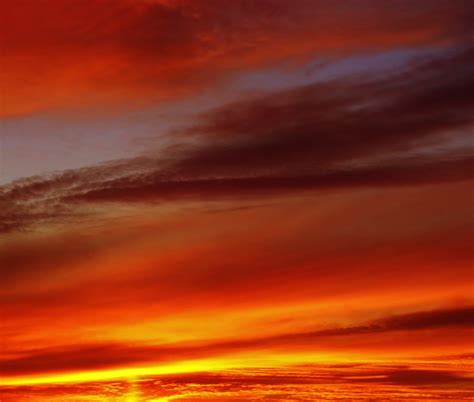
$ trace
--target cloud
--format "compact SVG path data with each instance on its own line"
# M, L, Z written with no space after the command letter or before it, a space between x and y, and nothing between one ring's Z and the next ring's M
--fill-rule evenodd
M274 400L310 401L317 397L323 400L338 398L364 399L371 400L375 397L385 400L399 400L401 394L412 399L427 398L443 401L447 396L465 398L472 389L472 381L467 369L445 365L413 364L402 366L367 364L360 364L349 364L342 367L335 365L312 365L304 367L288 367L276 369L260 369L252 368L221 373L205 372L141 378L137 381L121 380L67 384L29 385L4 387L0 392L5 400L17 400L21 397L46 399L51 396L56 397L61 395L64 399L71 395L86 397L119 398L125 395L149 399L164 397L184 398L199 401L208 401L211 394L214 399L229 399L241 401ZM326 386L330 386L330 395Z
M335 337L348 337L354 335L376 336L383 332L412 331L455 328L459 330L471 328L474 323L474 307L467 307L415 313L389 317L359 326L323 329L311 332L295 333L256 338L205 343L166 345L131 345L114 343L75 345L51 348L35 351L23 351L20 357L7 357L0 360L0 368L3 375L8 376L23 374L90 370L114 367L127 367L226 355L244 351L278 349L292 350L302 348L306 350L321 348L321 342L328 341ZM440 379L451 380L449 376L438 375L419 371L410 381L407 371L399 371L396 375L388 378L387 382L410 382L414 384ZM350 342L345 350L350 350Z
M310 1L300 0L296 6L283 0L269 0L259 1L237 0L225 5L215 0L170 0L164 1L94 0L48 1L21 0L2 3L2 36L0 40L2 69L0 79L5 98L1 112L5 116L69 107L133 104L182 96L210 86L236 72L247 70L291 57L307 58L316 54L336 54L424 44L466 43L470 28L466 2L461 0L438 0L423 5L405 1L380 3L374 0L336 4L327 0Z
M384 373L387 379L378 381L396 385L423 386L432 385L439 386L468 384L472 384L472 379L462 373L460 373L444 370L400 369L396 370L390 371Z
M229 346L256 347L290 347L300 345L318 345L318 342L335 337L339 337L369 335L373 335L388 332L426 330L442 328L446 329L451 327L459 329L463 328L470 329L474 324L474 308L470 307L465 308L440 310L388 317L381 320L370 322L365 325L361 325L349 327L332 328L303 333L287 334L270 337L263 339L255 339L247 341L239 341L229 343Z
M380 331L393 330L413 330L435 328L439 327L460 326L470 327L474 326L474 308L468 307L467 308L442 310L415 313L391 317L380 320L373 323L373 329L379 329Z
M189 134L212 141L178 163L178 169L216 176L288 176L340 172L357 173L357 168L364 170L366 164L371 167L371 158L377 157L377 165L374 169L388 169L433 162L428 158L409 158L410 151L422 150L437 140L437 135L450 130L467 128L473 123L472 110L474 103L469 94L474 87L474 50L468 49L457 54L410 66L399 74L375 78L349 77L339 80L315 84L226 105L203 117L204 122L189 130ZM404 158L397 163L396 154L401 153Z
M221 374L203 373L169 376L165 376L162 380L183 384L193 383L202 384L227 384L235 386L242 385L263 385L328 384L383 384L417 386L452 386L471 383L471 379L466 372L449 369L431 369L423 367L404 365L397 366L356 363L339 367L335 365L309 365L303 370L292 372L292 367L285 370L257 370L252 374Z
M473 170L472 149L467 135L472 124L473 98L468 95L474 91L474 50L461 49L428 61L411 64L403 71L392 76L366 77L348 77L264 95L252 99L236 101L204 114L192 128L170 135L176 144L157 156L150 155L56 174L46 177L34 177L11 183L0 188L1 202L0 227L3 232L27 229L35 224L44 224L56 220L79 220L92 211L85 206L107 202L153 202L184 199L205 200L273 195L347 187L412 185L471 179Z

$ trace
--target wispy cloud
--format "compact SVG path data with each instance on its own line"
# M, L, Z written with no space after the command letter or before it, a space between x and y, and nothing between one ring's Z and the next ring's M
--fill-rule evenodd
M156 156L146 156L60 173L46 177L34 177L14 182L0 189L2 209L0 219L2 232L28 228L37 223L45 223L58 219L80 219L85 212L83 206L108 202L153 202L184 199L209 200L225 197L253 197L347 187L412 185L470 179L472 175L472 150L469 144L469 130L472 126L473 56L472 49L464 49L429 61L411 64L399 74L372 78L350 77L326 83L318 83L231 103L203 115L193 128L172 135L176 144ZM464 148L452 147L451 140L467 144Z

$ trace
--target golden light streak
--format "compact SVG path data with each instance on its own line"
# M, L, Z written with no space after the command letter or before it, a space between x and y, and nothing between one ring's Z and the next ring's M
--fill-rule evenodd
M360 356L354 355L351 360L346 354L323 354L319 353L287 354L281 353L272 355L263 351L255 353L223 358L210 358L191 360L150 367L141 367L121 369L115 369L74 373L56 374L36 376L26 376L22 378L1 378L0 385L8 386L70 383L76 383L145 377L150 376L161 376L173 374L208 372L218 372L226 370L244 369L249 367L258 368L271 368L277 365L283 367L308 363L343 363L358 362ZM367 362L376 362L379 360L375 359Z

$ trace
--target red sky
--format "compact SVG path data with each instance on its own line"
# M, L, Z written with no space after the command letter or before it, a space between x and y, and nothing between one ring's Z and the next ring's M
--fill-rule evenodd
M2 2L0 27L0 238L1 304L0 399L4 401L236 401L391 400L468 401L474 397L472 355L473 294L472 145L474 56L469 1L412 1L238 0L230 2L207 0L19 0Z

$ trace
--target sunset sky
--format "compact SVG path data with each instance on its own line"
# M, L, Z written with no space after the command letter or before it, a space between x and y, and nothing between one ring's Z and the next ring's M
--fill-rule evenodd
M0 402L72 402L337 401L474 401L474 223L473 219L474 3L468 0L2 0L0 12Z

